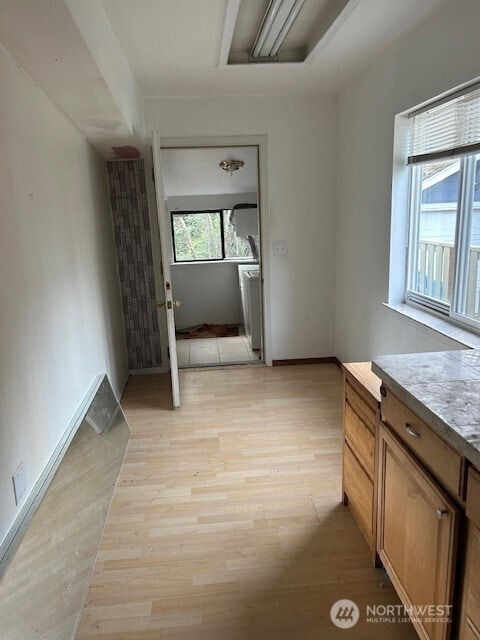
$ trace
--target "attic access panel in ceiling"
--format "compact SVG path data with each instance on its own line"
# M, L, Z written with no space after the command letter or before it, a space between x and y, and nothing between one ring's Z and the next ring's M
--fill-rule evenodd
M219 66L273 64L309 64L316 58L323 47L357 5L360 0L227 0L227 4Z

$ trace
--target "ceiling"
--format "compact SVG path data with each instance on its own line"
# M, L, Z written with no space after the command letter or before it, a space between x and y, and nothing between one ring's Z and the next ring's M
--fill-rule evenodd
M384 49L442 5L446 0L361 0L338 30L322 49L312 64L282 65L230 65L218 68L227 0L101 0L102 5L131 66L143 95L149 97L267 94L287 94L315 95L335 91L374 60ZM232 49L243 48L251 36L252 24L266 4L266 0L242 0ZM312 10L313 2L323 15L339 0L309 0L302 11L305 15L293 29L289 36L292 46L309 38L314 27Z
M162 174L166 196L213 195L240 193L252 193L257 191L257 147L237 147L223 148L196 149L162 149ZM239 159L245 162L244 167L231 175L219 167L219 162L228 159Z
M317 33L321 28L326 18L334 11L337 5L343 7L344 2L340 0L306 0L288 34L280 51L280 57L291 60L304 60L310 45L315 39ZM230 51L230 62L244 63L248 61L248 55L253 47L258 29L269 4L269 0L242 0L239 9Z

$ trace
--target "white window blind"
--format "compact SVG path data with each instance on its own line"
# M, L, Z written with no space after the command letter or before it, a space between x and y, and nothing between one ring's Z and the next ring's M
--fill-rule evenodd
M408 159L410 165L444 157L463 155L480 150L480 88L476 88L470 92L433 106L411 117L410 153Z

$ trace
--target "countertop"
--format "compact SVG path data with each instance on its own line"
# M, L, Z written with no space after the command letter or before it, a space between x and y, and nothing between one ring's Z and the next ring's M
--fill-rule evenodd
M342 368L346 374L350 374L357 380L358 380L363 387L371 395L377 406L380 406L381 398L380 389L382 382L372 371L372 367L371 362L356 362L354 363L343 363Z
M457 351L381 356L372 361L372 370L396 396L407 404L427 424L463 456L480 470L480 350Z

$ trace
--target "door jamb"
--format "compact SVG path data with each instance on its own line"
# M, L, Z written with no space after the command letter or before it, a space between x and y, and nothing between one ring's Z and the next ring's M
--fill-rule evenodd
M174 148L231 147L254 146L258 147L258 166L259 182L258 187L260 210L261 238L262 292L263 332L263 356L266 366L272 366L271 306L270 255L270 244L268 219L269 217L267 183L267 135L241 135L239 136L199 137L186 137L160 138L160 145L162 149ZM162 334L165 323L161 323ZM151 139L146 141L152 144ZM162 350L162 361L164 355Z
M164 302L165 300L163 281L158 216L157 218L157 206L154 181L154 170L151 141L145 154L145 178L151 236L155 286L156 298L156 302ZM161 359L161 372L166 373L170 371L170 366L168 352L168 344L166 320L166 313L163 307L157 306L157 315L160 339Z

